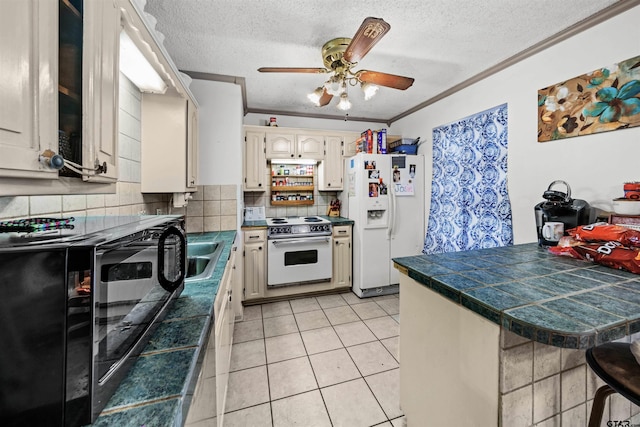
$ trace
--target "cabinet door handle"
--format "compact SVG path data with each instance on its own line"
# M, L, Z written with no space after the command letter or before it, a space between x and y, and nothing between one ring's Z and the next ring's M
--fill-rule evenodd
M262 250L262 246L261 247L260 245L259 250Z
M291 154L291 157L294 157L294 154Z
M249 236L249 239L257 239L261 236L254 235L253 236Z
M258 186L261 187L262 185L262 183L259 183Z
M327 183L327 186L331 186L331 183Z
M338 233L341 234L345 234L348 232L345 230L338 230Z

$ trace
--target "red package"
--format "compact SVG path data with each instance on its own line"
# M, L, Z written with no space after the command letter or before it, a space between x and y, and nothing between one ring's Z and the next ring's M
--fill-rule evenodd
M573 237L578 240L585 242L612 241L616 241L625 246L633 246L640 247L640 232L627 227L600 222L577 227L567 230L568 235Z
M549 248L550 252L557 255L563 255L586 260L609 267L628 271L633 273L640 274L640 249L626 247L621 243L617 241L608 241L610 242L588 243L584 243L580 245L574 245L558 246Z

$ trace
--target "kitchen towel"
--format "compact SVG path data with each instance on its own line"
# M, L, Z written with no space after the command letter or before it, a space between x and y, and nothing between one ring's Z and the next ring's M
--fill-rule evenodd
M508 143L507 122L507 103L451 123L433 129L433 169L430 211L423 253L428 254L459 251L513 245L512 214L507 189L507 147Z

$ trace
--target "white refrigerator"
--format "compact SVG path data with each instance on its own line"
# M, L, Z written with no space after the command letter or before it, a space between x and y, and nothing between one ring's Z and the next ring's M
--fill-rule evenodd
M392 258L421 254L424 242L425 209L424 204L424 155L365 154L360 153L345 160L345 168L346 186L340 195L342 216L353 220L353 266L352 289L360 297L398 293L399 273L393 266Z

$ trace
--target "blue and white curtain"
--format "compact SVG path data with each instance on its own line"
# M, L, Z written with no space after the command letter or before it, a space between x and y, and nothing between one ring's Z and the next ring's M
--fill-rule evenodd
M427 254L459 251L513 245L512 218L511 207L507 191L507 149L508 144L507 121L507 103L452 123L433 129L433 173L430 211L423 253Z

